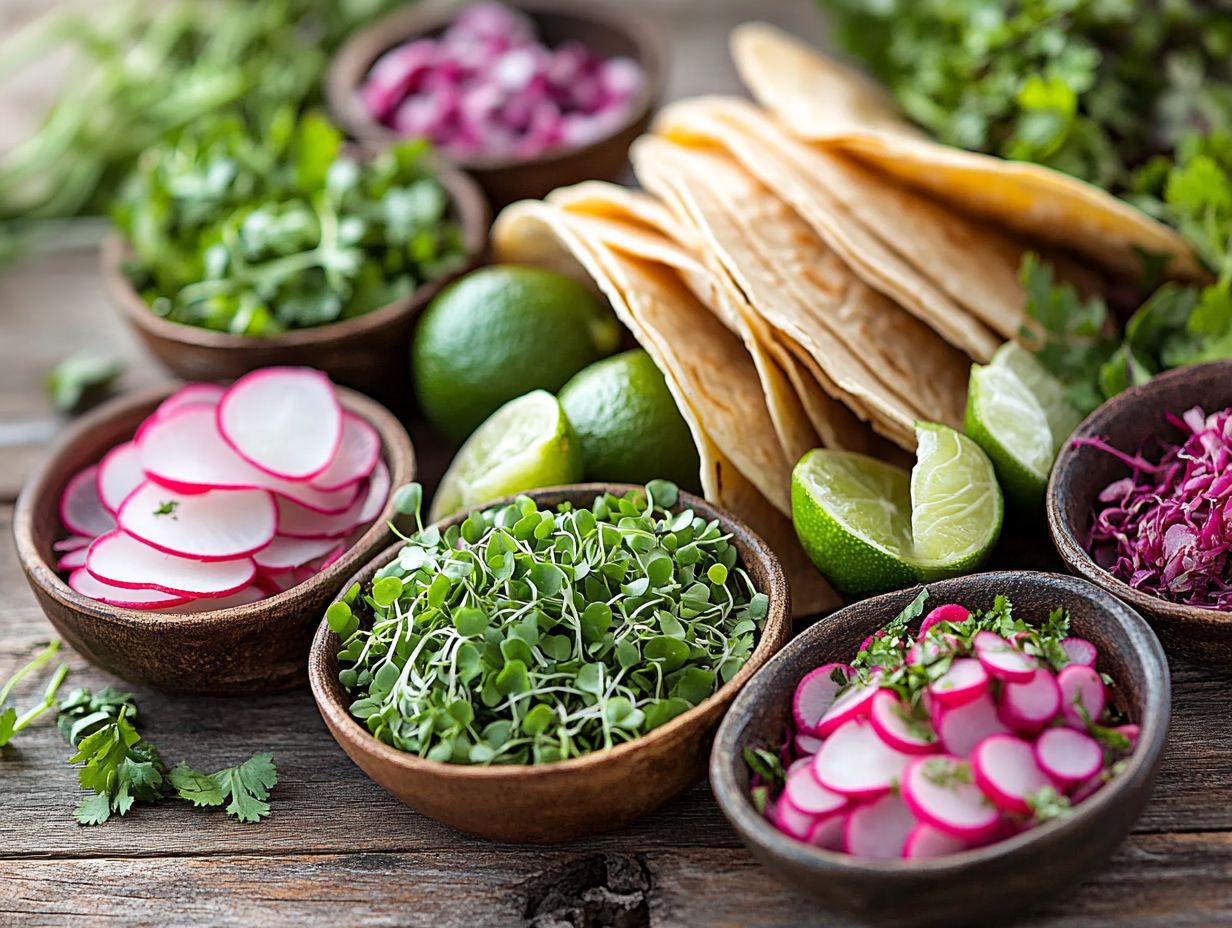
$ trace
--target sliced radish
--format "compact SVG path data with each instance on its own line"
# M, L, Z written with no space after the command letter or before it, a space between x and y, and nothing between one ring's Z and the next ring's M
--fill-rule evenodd
M277 526L277 512L273 497L265 490L215 490L193 495L178 494L147 480L125 500L118 514L119 527L133 537L162 552L207 562L245 557L265 547L274 539Z
M920 754L933 753L937 747L936 735L929 721L912 718L905 708L898 694L891 690L882 689L874 697L870 711L869 720L876 733L890 747L906 754Z
M846 796L830 791L817 782L812 771L812 763L795 767L787 776L782 798L800 811L813 816L823 816L835 814L843 810L847 805L849 800Z
M311 480L312 486L325 491L336 490L370 476L379 461L381 444L379 434L371 425L357 415L348 412L343 414L343 423L341 440L337 453L324 471Z
M846 686L850 673L850 667L837 663L830 663L812 670L802 678L795 691L792 708L796 731L804 733L814 733L818 724L834 703L839 690ZM840 677L842 682L836 682L835 677Z
M1080 784L1071 792L1069 797L1072 805L1076 805L1089 798L1106 784L1105 773L1102 769L1097 774Z
M1100 674L1092 667L1071 664L1062 669L1056 676L1061 695L1061 710L1068 725L1084 730L1088 722L1097 723L1101 717L1106 706L1106 690Z
M1013 735L1004 734L990 736L982 741L972 753L970 763L975 783L994 804L1007 812L1030 814L1031 810L1026 799L1044 787L1051 785L1048 777L1037 765L1032 744Z
M265 572L289 570L303 566L313 559L327 555L337 544L333 539L297 539L278 535L266 546L253 554L253 559Z
M901 791L903 800L917 818L952 836L977 843L995 833L1001 821L1001 813L975 785L969 763L953 756L935 755L915 759L904 771Z
M76 550L87 547L94 541L92 537L81 535L71 535L66 538L58 541L53 544L53 550L57 552L67 552Z
M200 382L187 384L170 396L159 405L155 412L155 417L161 417L175 410L188 405L201 405L211 407L217 406L225 392L225 388L217 384Z
M854 719L866 717L871 707L871 701L880 688L879 675L875 674L868 683L854 685L842 693L830 706L817 724L813 732L824 739L841 726Z
M57 570L64 572L69 572L84 567L86 563L87 548L77 548L62 555L57 562Z
M325 374L314 369L284 367L258 370L241 377L226 392L217 406L218 429L225 441L246 461L262 471L284 480L308 480L323 474L337 455L343 433L343 418L333 385Z
M332 515L320 513L302 506L284 497L277 497L277 526L278 534L293 538L314 539L335 539L343 537L368 520L362 520L362 514L367 502L366 490L362 498L358 498L345 512Z
M816 753L820 748L823 740L815 736L802 733L797 733L794 738L794 746L797 752L807 757Z
M155 611L168 614L195 614L247 605L266 599L268 594L257 585L251 585L235 593L225 597L207 598L196 598L180 605L161 608Z
M839 814L821 818L815 821L804 840L809 844L822 849L837 851L842 850L847 816L843 814Z
M99 496L97 486L98 466L91 466L84 469L69 480L62 494L59 505L59 517L64 527L74 534L94 538L112 531L115 527L114 519L104 506Z
M338 544L323 556L308 563L307 568L315 572L325 571L338 561L343 555L347 549L345 545Z
M1070 663L1092 667L1096 664L1098 653L1095 645L1084 639L1073 637L1067 637L1060 642L1061 647Z
M1005 684L1002 690L999 708L999 716L1006 725L1021 732L1033 733L1042 729L1057 715L1061 707L1061 692L1053 675L1047 668L1039 667L1027 682Z
M855 799L874 799L889 791L897 781L912 756L895 750L886 745L867 721L856 719L846 723L826 739L814 759L813 773L819 783L827 789Z
M191 597L204 596L213 597L230 595L249 585L255 576L255 566L250 558L223 561L203 562L161 552L118 530L98 538L88 550L87 569L94 577L113 586L139 590L150 589Z
M811 765L811 758L807 757L800 757L793 761L786 769L786 773L789 777L794 770L802 768L809 768Z
M298 583L293 569L278 571L265 571L258 567L258 572L253 584L263 589L271 596L287 591Z
M967 841L945 832L928 823L919 822L904 841L903 857L909 859L920 859L933 858L951 855L968 849L970 845Z
M947 708L964 705L976 699L987 690L989 680L988 673L980 661L973 659L965 658L953 661L948 671L930 684L928 690L937 703Z
M1037 740L1034 749L1037 764L1060 788L1067 789L1098 774L1103 767L1104 753L1099 743L1086 733L1069 728L1057 727L1043 732Z
M949 622L955 624L962 624L970 618L970 611L959 604L945 604L935 608L928 613L922 621L918 635L922 639L932 627L941 622Z
M189 601L191 597L171 594L152 589L130 589L117 587L101 581L88 572L84 567L72 573L68 581L70 588L82 595L106 604L125 608L142 609L152 609L181 604Z
M981 631L974 637L974 646L977 657L991 676L1007 682L1025 682L1029 680L1038 666L1038 662L1035 658L1020 651L1013 644L994 632Z
M797 809L788 802L779 801L774 808L773 823L777 828L786 834L799 840L805 840L810 832L817 819Z
M1124 736L1129 742L1131 751L1137 742L1140 734L1140 726L1133 724L1126 724L1113 728L1112 730Z
M391 486L391 478L387 467L383 461L378 460L369 481L365 499L359 518L360 523L365 525L373 521L380 515L386 504Z
M140 453L135 444L130 441L114 447L103 457L99 465L97 475L98 492L100 500L105 508L114 515L125 498L145 480L140 460Z
M1008 728L999 718L996 704L990 694L986 693L971 702L955 708L941 710L933 718L941 743L949 754L961 758L968 758L978 743L990 735L1009 732Z
M844 851L854 856L876 859L894 859L903 857L906 839L918 823L914 815L897 795L887 794L875 802L857 807L847 815L844 831Z

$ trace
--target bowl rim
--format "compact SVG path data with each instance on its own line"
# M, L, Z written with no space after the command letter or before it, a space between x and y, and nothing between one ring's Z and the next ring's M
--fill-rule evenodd
M374 545L388 532L388 523L397 516L392 493L400 474L391 473L391 492L379 516L336 562L304 582L253 603L191 613L166 613L112 606L79 594L68 585L57 569L44 558L34 541L34 512L44 494L58 492L63 488L50 486L51 473L70 447L96 429L141 409L151 408L186 384L182 381L168 381L114 398L76 420L60 436L23 487L15 505L12 530L19 562L28 579L61 605L83 615L140 626L174 625L181 627L203 626L216 627L220 621L241 622L262 618L264 614L307 593L332 585L353 560L352 554ZM335 386L342 407L366 420L381 436L383 458L393 466L402 461L412 480L419 468L411 438L396 417L377 402L347 387Z
M620 744L561 761L542 764L471 765L429 760L382 743L354 719L333 693L338 682L326 671L337 662L336 652L331 653L331 641L337 637L323 617L314 635L309 656L309 684L315 703L339 741L345 736L355 748L406 773L439 775L472 781L493 781L534 776L569 776L630 756L660 741L672 740L711 711L731 702L760 668L778 652L791 631L790 590L780 562L768 545L743 522L720 507L681 489L678 500L709 518L718 518L726 533L739 533L768 573L767 594L771 599L762 633L748 659L736 674L703 701L646 734ZM519 496L528 496L542 506L541 499L567 493L614 493L618 495L641 486L621 483L588 482L539 488L489 501L462 511L433 524L443 530L464 520L471 512L510 504ZM338 602L361 575L389 563L406 542L399 540L371 559L346 582L333 602Z
M171 321L155 314L124 273L123 264L132 254L130 242L116 226L109 230L99 247L99 261L104 287L112 302L129 322L162 339L201 348L231 350L266 350L272 347L299 348L324 346L340 339L366 335L415 312L451 281L477 267L486 253L492 216L488 201L474 180L452 163L434 155L430 160L430 169L445 189L456 209L463 240L463 262L454 270L431 280L422 281L410 294L361 315L316 326L293 329L271 336L245 336ZM381 152L378 146L351 143L361 160L369 160Z
M1211 373L1220 373L1232 378L1232 360L1222 360L1170 370L1132 387L1105 401L1081 422L1062 446L1051 471L1046 493L1046 515L1050 535L1054 545L1065 564L1084 578L1147 614L1159 614L1175 621L1232 624L1232 612L1179 603L1134 588L1102 567L1093 559L1079 539L1076 527L1066 516L1060 499L1070 491L1068 475L1079 455L1095 453L1093 449L1073 443L1075 439L1094 437L1103 434L1109 421L1118 419L1143 405L1163 386Z
M652 19L642 12L604 0L586 0L585 4L570 0L502 0L505 4L534 18L546 15L565 15L599 24L625 35L637 49L636 58L646 77L621 121L601 137L581 145L550 150L530 158L478 154L454 156L438 149L438 156L465 171L488 172L549 166L596 149L638 126L657 105L665 93L668 53L661 29L656 28ZM356 90L381 55L400 44L445 28L457 15L462 6L454 0L424 0L414 5L397 8L372 24L352 34L336 52L327 70L324 89L329 114L354 137L366 142L388 144L404 138L369 115Z
M1077 806L1072 816L1056 819L992 844L939 857L914 860L864 858L816 847L783 834L757 812L747 794L736 781L727 755L739 746L748 720L738 720L743 702L757 699L755 680L742 689L720 726L710 755L709 776L715 798L725 817L746 843L755 845L778 859L793 858L804 865L869 876L890 875L957 876L969 867L1013 854L1041 839L1071 830L1105 812L1132 783L1153 777L1167 741L1171 716L1170 671L1162 646L1146 621L1128 604L1118 601L1111 593L1082 578L1059 573L1026 571L995 571L938 581L858 601L833 614L832 619L849 610L885 605L907 593L945 583L961 585L962 581L1027 581L1082 596L1117 619L1129 657L1143 666L1147 683L1143 704L1155 710L1142 724L1140 738L1122 773ZM825 622L819 622L796 635L766 666L808 648L814 638L824 634Z

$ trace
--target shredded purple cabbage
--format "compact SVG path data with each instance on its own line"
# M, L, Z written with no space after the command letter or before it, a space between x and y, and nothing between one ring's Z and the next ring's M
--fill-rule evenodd
M1073 444L1094 447L1119 459L1131 469L1131 475L1110 483L1099 495L1086 548L1099 565L1134 588L1179 604L1232 612L1232 447L1232 408L1208 415L1198 406L1179 417L1169 415L1167 420L1187 436L1178 444L1160 439L1156 440L1163 453L1157 464L1146 460L1141 450L1133 456L1111 446L1103 439L1075 439Z

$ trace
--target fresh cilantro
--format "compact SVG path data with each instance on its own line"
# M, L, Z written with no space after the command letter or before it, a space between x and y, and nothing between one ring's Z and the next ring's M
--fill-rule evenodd
M54 705L56 693L70 670L66 664L61 664L52 674L45 687L42 699L35 705L20 713L16 707L7 705L11 693L21 680L45 666L59 652L60 640L53 640L31 660L13 673L0 690L0 747L6 746L17 733L21 731Z
M179 504L179 500L172 500L168 501L162 501L153 512L154 516L170 515L174 513Z
M258 822L269 815L268 793L277 782L276 768L269 753L260 753L237 766L225 768L212 774L202 774L182 762L169 772L168 779L179 797L199 807L222 805L229 796L231 800L226 812L239 821L249 823Z
M81 825L103 824L112 814L125 815L136 801L153 802L162 798L165 769L154 747L142 739L126 715L127 707L122 707L115 720L104 724L83 738L77 746L77 752L69 758L69 763L80 763L79 782L82 788L95 794L79 803L75 816Z
M124 365L116 359L90 354L77 354L59 363L47 377L46 388L54 406L62 412L73 412L90 401L101 397L123 371Z
M1044 786L1025 796L1024 800L1030 809L1035 822L1040 823L1059 818L1065 818L1073 815L1073 809L1069 799L1051 786Z

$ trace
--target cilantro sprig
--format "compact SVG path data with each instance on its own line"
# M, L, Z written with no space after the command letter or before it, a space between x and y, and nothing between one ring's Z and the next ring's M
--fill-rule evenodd
M48 679L42 698L38 703L19 713L17 707L8 705L10 695L14 689L24 678L40 670L49 663L59 651L60 643L58 639L52 641L32 659L13 673L0 689L0 747L5 747L21 731L54 706L57 693L69 671L68 664L60 664Z

